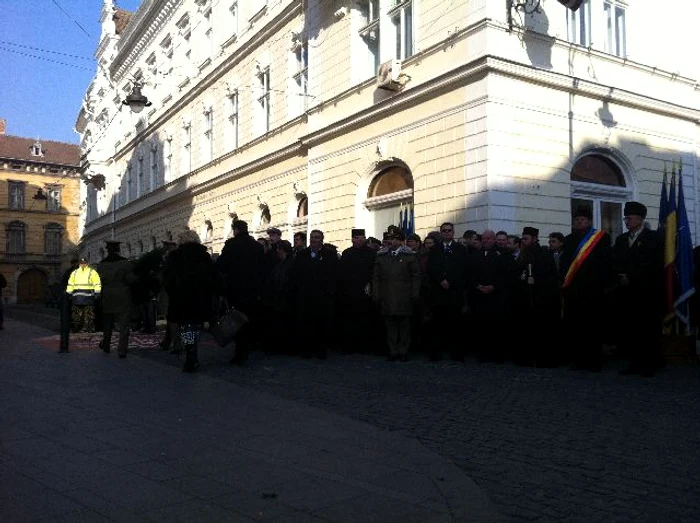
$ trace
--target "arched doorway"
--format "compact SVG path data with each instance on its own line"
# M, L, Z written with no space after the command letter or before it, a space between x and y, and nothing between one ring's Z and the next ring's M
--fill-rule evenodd
M395 225L408 232L412 232L414 228L413 217L413 178L409 168L402 162L394 161L380 163L377 167L377 174L371 178L364 205L370 212L370 223L368 227L368 234L380 238L390 225Z
M577 207L585 206L591 209L593 218L593 226L609 233L613 239L624 231L623 222L623 210L624 202L631 199L633 191L628 185L620 164L614 159L605 153L596 151L581 156L575 163L570 173L571 187L571 210L572 214Z
M38 269L29 269L21 274L18 279L17 286L17 304L29 304L33 303L44 302L48 291L48 281L45 273Z

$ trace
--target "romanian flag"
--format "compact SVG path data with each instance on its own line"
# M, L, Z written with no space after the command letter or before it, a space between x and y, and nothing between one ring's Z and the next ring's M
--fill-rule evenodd
M678 208L677 212L678 218L677 247L676 260L675 260L677 279L676 298L674 303L675 309L675 313L679 320L687 326L689 325L689 299L695 292L693 281L693 248L689 222L686 210L683 187L682 170L682 163L680 163L678 173Z
M664 265L665 293L665 311L664 324L668 328L675 317L676 277L675 261L676 257L677 216L676 203L675 174L675 161L671 174L668 204L668 212L665 224Z

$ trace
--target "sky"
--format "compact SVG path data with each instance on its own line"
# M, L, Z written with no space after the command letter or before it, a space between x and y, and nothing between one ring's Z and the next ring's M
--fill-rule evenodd
M74 128L84 95L96 71L95 53L101 33L100 19L103 0L0 0L0 119L6 119L8 135L78 144L79 137ZM136 11L141 0L116 0L115 4L124 9Z

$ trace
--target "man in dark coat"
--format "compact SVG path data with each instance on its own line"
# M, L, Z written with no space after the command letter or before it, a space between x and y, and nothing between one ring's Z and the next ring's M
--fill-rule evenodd
M227 240L216 262L217 270L223 279L225 288L224 293L229 306L233 307L242 312L248 317L249 321L237 334L235 342L236 347L234 356L231 360L232 364L243 365L252 349L257 327L259 302L264 281L265 267L264 249L254 238L249 235L247 222L240 220L235 220L233 224L234 237Z
M132 301L130 287L137 280L132 262L119 255L120 241L108 240L106 244L107 255L96 267L102 283L102 310L103 338L100 344L101 349L106 353L110 352L112 335L115 323L118 325L119 338L118 347L118 354L120 358L125 358L127 354L130 330L130 316Z
M626 232L617 237L613 249L613 266L617 281L614 291L616 314L620 315L616 335L617 349L625 362L619 371L624 374L639 373L644 376L654 376L656 363L659 359L663 309L663 281L664 259L663 243L659 234L644 227L647 210L645 206L638 202L626 202L624 209Z
M493 230L487 229L482 234L482 249L473 252L469 257L469 281L467 294L470 308L471 321L474 328L474 334L470 341L476 345L477 356L480 361L486 361L491 360L502 364L505 360L505 336L499 334L499 329L503 324L506 309L507 283L513 261L512 257L499 251L496 245L496 234Z
M572 233L566 237L560 260L560 268L563 279L562 287L563 309L563 330L562 343L569 346L574 367L599 372L602 366L602 347L605 322L606 298L606 290L611 283L612 258L611 237L605 232L592 228L592 212L590 207L581 205L574 212Z
M465 302L465 296L467 272L467 248L454 240L454 227L453 223L445 222L440 227L442 242L429 251L426 271L429 279L431 303L428 304L432 311L435 324L431 330L434 335L430 350L430 360L440 359L442 352L447 351L454 360L464 361L464 338L457 327L460 322L460 314Z
M370 296L370 289L376 252L368 247L364 229L352 229L351 234L352 246L344 250L338 265L338 306L343 336L344 350L350 353L367 345L367 333L376 331L375 324L376 314Z
M304 335L298 339L303 357L309 357L314 356L325 359L327 348L332 342L332 329L337 278L337 271L339 260L336 251L324 246L324 233L318 229L310 232L310 246L298 253L292 271L292 280L294 301L298 318L297 323Z
M559 292L559 278L554 260L550 252L539 244L539 229L532 227L524 227L521 237L520 252L515 262L516 276L511 292L514 315L514 324L518 332L523 333L528 332L537 325L544 325L550 334L533 343L532 341L523 345L517 345L513 353L513 360L516 364L543 367L555 366L557 361L555 351L562 342L556 334L561 320L561 304Z

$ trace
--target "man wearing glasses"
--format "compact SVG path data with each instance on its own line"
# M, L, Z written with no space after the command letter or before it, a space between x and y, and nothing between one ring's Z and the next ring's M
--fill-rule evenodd
M433 344L430 348L430 360L435 361L441 359L443 351L448 351L453 360L464 361L464 351L459 342L459 331L456 327L460 318L460 313L465 301L465 291L467 260L467 248L454 240L454 225L448 221L440 225L441 244L434 247L430 252L427 264L427 275L429 279L431 308L432 308L434 321L439 321L439 325L435 325L433 331L435 335Z

